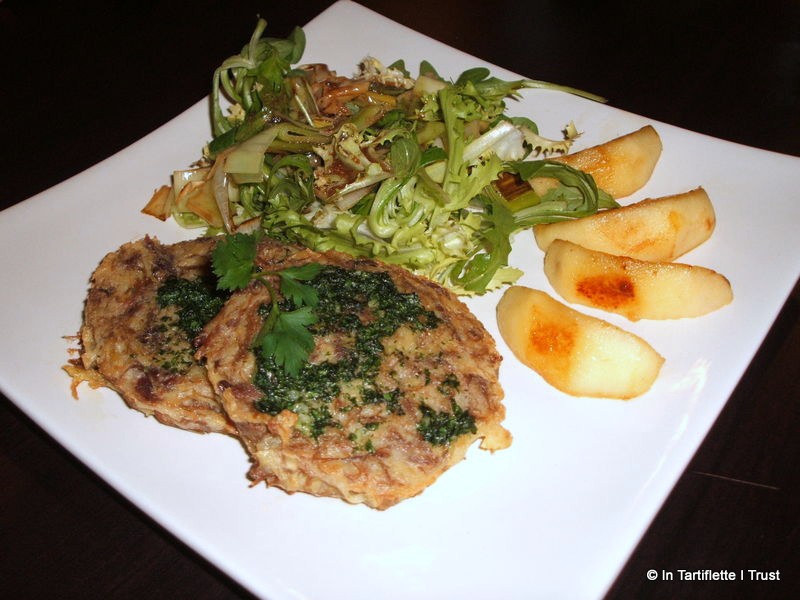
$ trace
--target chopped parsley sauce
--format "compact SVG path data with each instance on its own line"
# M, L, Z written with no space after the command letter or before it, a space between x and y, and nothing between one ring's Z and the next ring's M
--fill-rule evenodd
M468 433L477 433L474 417L467 411L461 408L455 401L451 400L452 412L437 412L423 403L419 407L422 413L422 418L417 427L418 432L427 441L433 445L447 445L458 436Z
M287 409L298 415L297 429L316 440L328 427L337 427L338 423L331 412L331 400L344 395L348 398L351 408L380 403L388 414L403 414L400 389L381 389L374 380L380 368L384 348L382 340L392 335L403 325L418 331L435 328L440 320L433 312L424 308L415 293L400 293L387 273L352 270L327 266L308 282L316 291L320 300L314 310L318 321L308 328L316 336L332 335L338 346L335 357L321 362L304 364L297 377L289 375L275 364L275 360L257 353L257 367L253 382L264 394L256 403L257 410L273 415ZM362 435L349 437L364 449L371 452L371 444ZM380 423L372 421L362 425L366 431L373 431ZM286 302L285 310L292 310L292 302ZM356 386L347 386L352 381L358 382Z
M219 312L228 296L226 292L218 291L213 282L203 279L190 280L175 277L167 280L157 289L156 300L162 312L156 332L160 338L158 354L160 368L173 373L184 373L194 362L192 341L209 321Z
M191 340L197 336L205 325L219 312L227 298L228 294L217 289L212 282L201 279L192 280L177 278L171 278L164 282L157 291L157 300L160 307L173 306L177 307L178 320L177 324Z

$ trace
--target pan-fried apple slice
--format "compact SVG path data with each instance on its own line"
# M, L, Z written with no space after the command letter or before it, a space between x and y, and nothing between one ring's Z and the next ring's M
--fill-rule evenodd
M534 234L537 245L545 252L554 239L563 239L593 250L649 261L672 261L706 241L713 233L716 223L715 211L707 192L701 187L684 193L656 198L650 198L618 208L602 211L584 218L534 226Z
M521 286L511 286L506 290L497 307L497 319L500 332L509 348L520 361L541 375L543 379L556 388L570 395L625 399L635 398L650 389L665 360L647 342L635 335L600 319L583 314L556 300L543 291Z
M721 274L704 267L671 262L650 262L594 251L564 240L555 240L550 245L544 258L544 272L556 292L567 301L619 314L633 321L641 319L674 319L700 316L716 310L730 303L733 298L730 282Z
M662 151L661 138L652 126L648 125L640 129L596 146L566 155L554 157L550 160L561 162L592 175L599 187L615 198L621 198L629 195L642 188L651 177Z

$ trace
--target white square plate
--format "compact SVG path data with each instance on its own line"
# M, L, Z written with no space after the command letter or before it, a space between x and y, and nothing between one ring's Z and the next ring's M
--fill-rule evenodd
M287 494L246 482L247 458L236 441L220 436L201 436L162 426L129 409L110 391L81 388L78 402L70 396L70 381L61 368L68 358L68 336L78 330L89 275L105 253L148 233L168 242L196 235L139 214L153 190L166 181L168 170L190 165L210 135L205 100L127 149L79 175L0 214L0 264L7 284L0 291L0 387L14 402L66 448L166 528L255 593L271 599L446 598L597 598L605 593L703 439L758 348L800 274L800 241L795 230L800 218L800 159L723 142L562 93L528 90L511 112L532 117L551 137L572 119L584 134L579 143L587 147L652 123L663 138L664 151L651 182L630 201L706 187L717 211L718 225L712 239L680 260L706 266L725 274L733 284L735 302L714 314L694 320L632 323L600 315L647 339L667 360L653 390L631 402L575 398L558 393L513 358L497 333L494 312L499 293L467 302L495 337L505 358L501 371L513 446L493 455L475 450L422 495L382 512L329 499ZM427 58L446 77L485 63L418 34L353 3L342 0L305 26L308 43L303 62L324 62L346 75L368 54L389 63L401 57L412 67ZM524 231L516 237L511 263L526 271L522 284L551 291L542 271L542 254ZM487 65L500 78L519 78L498 67ZM33 259L20 264L17 249L22 246ZM338 43L348 22L348 44ZM768 200L768 211L753 207Z

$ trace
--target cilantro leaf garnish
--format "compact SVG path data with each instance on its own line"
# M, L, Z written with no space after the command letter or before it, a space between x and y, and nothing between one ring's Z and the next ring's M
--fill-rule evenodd
M314 347L314 339L307 326L316 323L318 319L311 306L305 306L292 311L282 311L277 317L271 329L261 337L260 348L264 355L273 357L276 363L284 368L286 373L296 377L307 360L310 353Z
M308 263L298 267L291 267L280 271L281 283L280 293L287 299L292 301L295 305L300 306L306 305L315 307L318 302L318 298L316 290L312 287L301 283L303 281L308 281L314 278L322 269L322 265L317 263Z
M212 257L212 268L215 275L219 278L217 284L219 289L232 291L246 287L252 279L255 273L255 259L257 252L257 236L239 233L231 235L226 235L224 239L219 242L214 249Z
M228 234L217 245L212 256L212 270L218 278L217 286L221 289L234 291L243 289L254 280L265 286L270 294L271 306L261 330L254 341L254 347L266 358L272 358L288 375L296 377L314 347L314 338L308 327L317 322L318 318L314 310L319 301L315 288L305 283L315 277L323 267L319 264L310 263L273 272L260 271L255 261L257 256L260 234ZM271 280L278 276L280 295ZM285 304L293 305L293 310L285 309ZM285 301L282 307L281 298Z

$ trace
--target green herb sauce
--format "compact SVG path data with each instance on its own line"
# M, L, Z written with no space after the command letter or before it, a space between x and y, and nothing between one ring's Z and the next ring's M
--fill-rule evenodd
M217 314L222 307L227 297L226 293L218 291L212 282L204 280L192 280L177 278L170 278L157 289L156 300L161 312L155 334L159 337L158 352L159 367L173 373L184 373L194 362L192 341L200 332L207 322Z
M296 377L290 376L271 359L257 354L257 367L253 382L264 394L256 403L257 410L274 415L289 409L299 416L297 427L303 433L316 439L329 427L336 427L337 423L330 411L330 402L342 393L342 386L351 381L358 381L359 394L350 397L351 405L383 404L389 414L402 414L401 391L380 389L374 380L380 368L384 348L381 340L393 335L402 325L417 330L431 329L438 325L439 319L433 312L424 308L416 294L399 292L387 273L343 269L327 265L316 277L306 283L315 289L320 300L314 310L319 320L309 328L315 336L333 335L347 347L335 360L305 364ZM369 452L372 444L358 436L358 444ZM380 423L363 424L367 431L373 431ZM293 310L292 303L286 302L285 310Z
M447 445L458 436L468 433L477 433L474 417L467 411L461 408L455 401L451 400L452 413L438 412L423 403L419 407L423 417L416 428L425 440L434 445Z
M157 301L160 307L175 306L178 312L178 325L187 335L191 339L197 336L205 325L219 312L229 294L220 291L210 282L203 279L192 280L177 278L171 278L164 282L157 291Z

